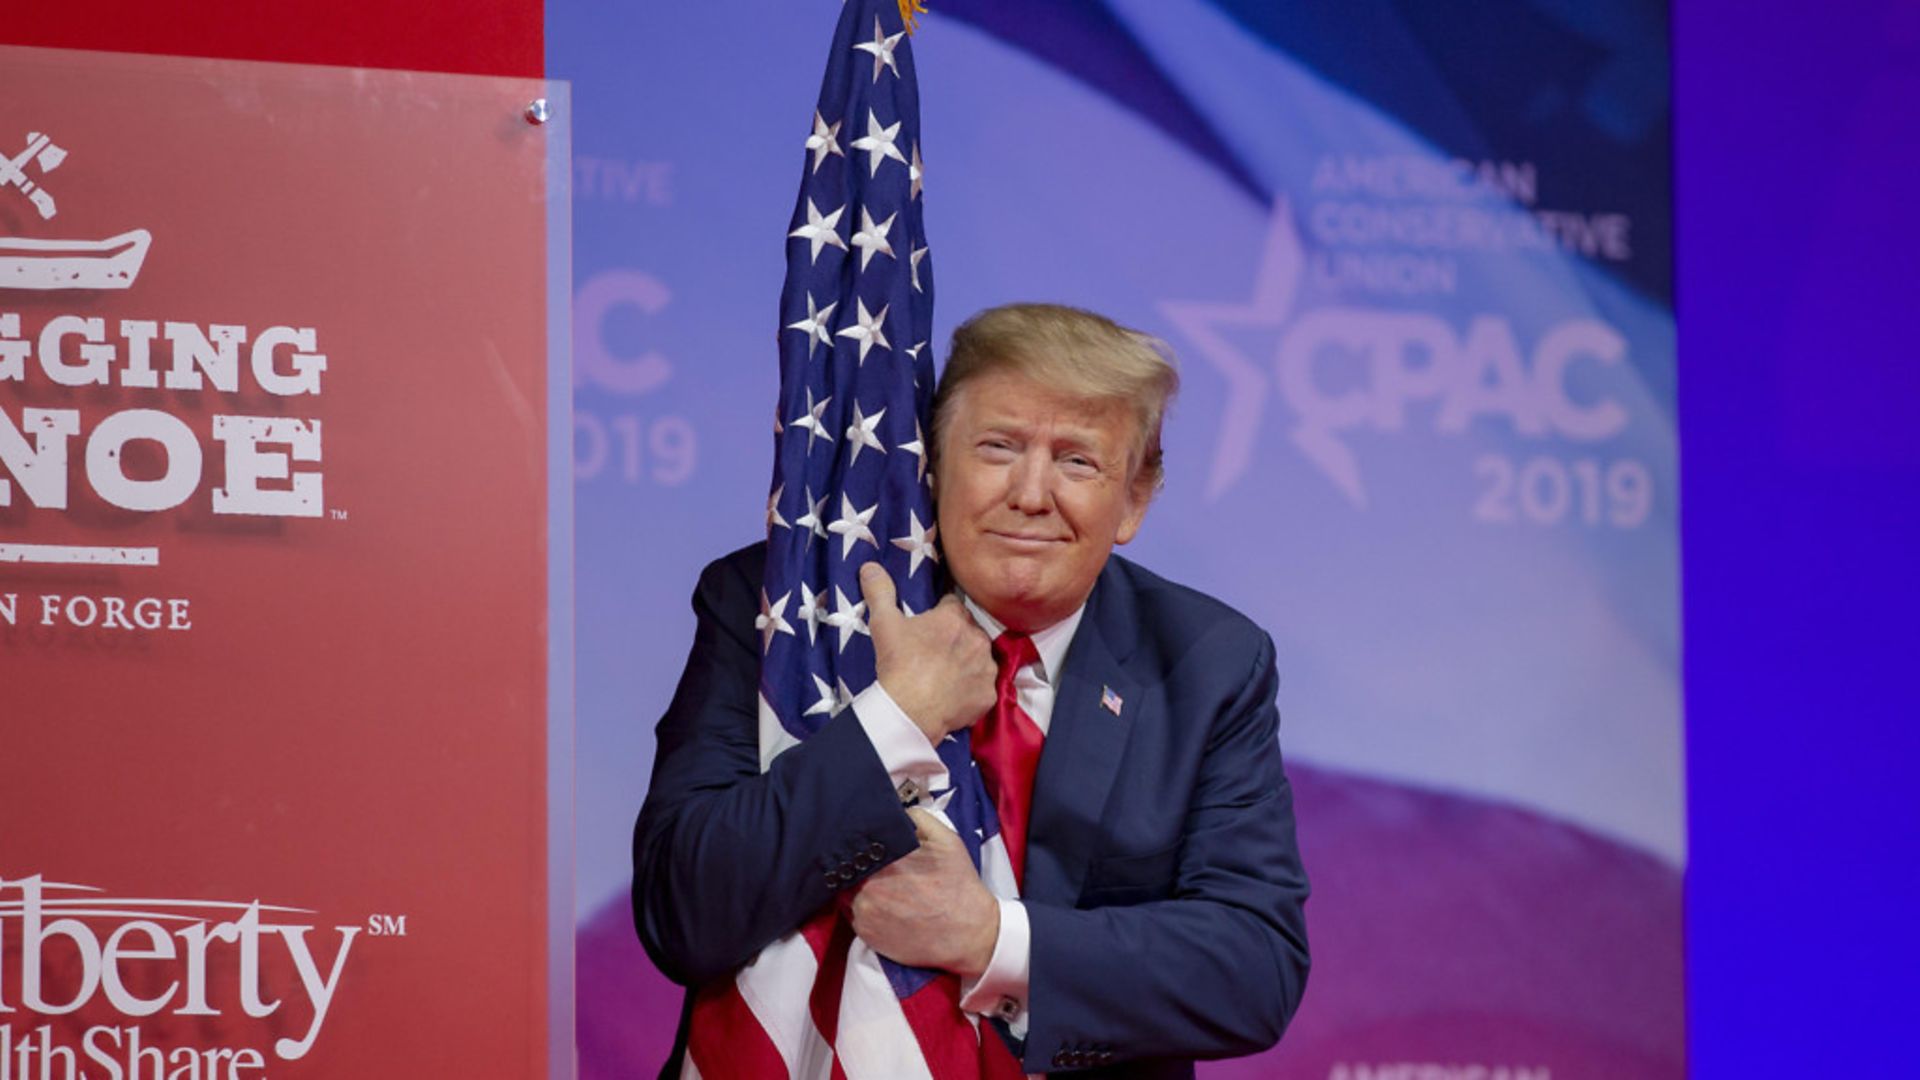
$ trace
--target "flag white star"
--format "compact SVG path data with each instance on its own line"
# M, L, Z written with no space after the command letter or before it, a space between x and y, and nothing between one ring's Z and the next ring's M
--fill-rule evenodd
M857 461L860 451L864 448L873 448L885 454L886 447L877 436L876 431L877 426L886 412L884 408L871 416L865 416L856 400L852 421L845 433L845 438L853 445L849 457L849 465Z
M813 399L811 388L806 389L807 404L804 412L788 421L793 426L806 429L808 433L808 452L811 453L816 439L820 437L830 437L825 425L824 413L833 398L829 396L816 403Z
M767 509L767 522L769 529L780 527L791 527L781 514L778 505L784 491L784 484L781 484L769 497Z
M910 199L916 199L920 197L924 186L925 166L920 153L920 149L916 141L913 147L909 168L910 190Z
M809 336L809 358L812 358L815 344L825 344L830 348L832 344L831 335L828 326L832 312L837 308L837 301L829 304L824 308L817 308L813 298L809 292L806 297L808 312L807 318L788 325L787 329L801 331Z
M884 334L883 325L890 305L884 305L877 314L870 314L864 305L864 300L856 297L857 311L857 325L843 328L837 334L854 338L859 342L858 362L862 364L870 348L876 346L890 349L890 343Z
M916 438L910 442L899 444L899 448L907 451L912 454L918 459L916 467L916 481L924 480L926 465L926 458L924 446L924 435L919 421L916 417L915 424Z
M904 33L898 33L890 36L886 36L877 15L874 24L874 39L870 42L863 42L852 46L857 51L870 52L873 56L873 80L876 84L883 66L892 70L896 78L900 75L893 53Z
M793 628L783 617L784 609L791 596L791 592L786 593L770 605L764 587L761 591L761 612L755 619L755 628L761 632L763 639L763 653L770 649L771 642L777 633L794 634Z
M846 251L846 244L837 231L837 224L844 211L844 205L827 215L822 215L809 196L806 202L807 223L789 232L789 238L804 238L811 244L810 258L815 261L824 246L832 246Z
M850 238L850 243L861 250L860 262L861 270L865 270L874 254L879 253L895 258L893 249L887 239L892 225L897 217L897 212L882 222L875 223L865 206L860 208L861 228Z
M809 644L814 643L817 639L818 625L824 620L826 613L823 606L824 594L814 594L806 583L802 581L800 585L801 602L795 616L805 624L809 632Z
M839 534L843 541L843 558L848 557L856 543L863 540L877 547L878 542L868 524L877 509L877 502L864 511L858 511L849 497L843 493L841 516L827 526L829 532Z
M916 572L923 561L930 560L937 563L940 559L935 545L938 525L923 527L917 517L917 512L910 510L910 530L908 536L893 539L891 544L909 553L910 560L909 579Z
M845 152L840 146L837 137L843 122L837 121L830 126L826 124L821 114L816 110L812 131L805 144L807 150L813 154L811 171L817 173L818 169L826 157L836 155L844 156Z
M836 678L836 700L835 715L851 705L854 696L842 678Z
M928 247L923 246L910 251L910 268L912 288L916 291L924 291L922 287L918 273L919 266L929 251Z
M795 527L807 528L815 535L823 539L828 537L824 515L824 509L828 500L828 496L816 501L811 499L810 487L804 491L807 511L794 522Z
M837 714L837 701L834 689L816 674L811 676L820 698L806 709L803 715L816 715L824 713L830 716Z
M889 127L880 125L873 111L869 108L868 135L851 142L852 148L865 151L869 154L870 176L877 175L878 168L883 159L890 158L906 165L906 161L894 143L903 124L897 121Z
M825 616L825 621L840 633L838 649L843 652L851 634L871 634L864 617L866 605L864 601L853 604L837 585L834 589L835 601L835 611Z

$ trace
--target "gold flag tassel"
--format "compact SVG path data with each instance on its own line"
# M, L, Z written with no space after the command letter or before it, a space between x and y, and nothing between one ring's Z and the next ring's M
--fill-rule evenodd
M928 9L921 0L897 0L899 10L905 30L911 36L917 28L916 23L917 15L927 13Z

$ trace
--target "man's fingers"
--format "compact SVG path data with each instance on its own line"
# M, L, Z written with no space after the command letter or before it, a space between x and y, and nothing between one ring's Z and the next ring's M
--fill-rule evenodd
M914 824L917 836L924 846L936 843L957 842L959 838L953 827L941 818L926 810L918 807L909 807L907 812Z
M928 812L918 807L909 807L906 812L912 821L918 838L924 841L935 835L933 831L940 827L938 821Z
M896 590L890 577L879 563L871 561L862 565L859 572L859 580L862 594L867 606L870 625L891 625L903 617L899 610Z

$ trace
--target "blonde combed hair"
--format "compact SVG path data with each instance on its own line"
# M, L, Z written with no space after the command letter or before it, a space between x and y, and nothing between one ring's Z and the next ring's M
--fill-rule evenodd
M1178 388L1179 377L1170 348L1161 340L1084 309L1044 303L1018 303L982 310L955 330L944 370L935 394L932 445L938 453L957 394L972 380L991 373L1013 373L1060 393L1096 401L1120 401L1131 408L1137 421L1132 479L1137 488L1149 493L1158 489L1164 478L1161 432L1164 415Z

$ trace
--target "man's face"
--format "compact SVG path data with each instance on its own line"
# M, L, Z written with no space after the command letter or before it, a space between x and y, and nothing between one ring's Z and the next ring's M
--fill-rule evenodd
M958 390L942 438L935 479L940 538L949 569L961 590L1010 629L1031 632L1067 617L1085 600L1114 545L1128 543L1138 530L1150 493L1137 490L1133 473L1137 423L1134 411L1122 402L1088 400L1054 391L1013 373L993 373L974 378Z

